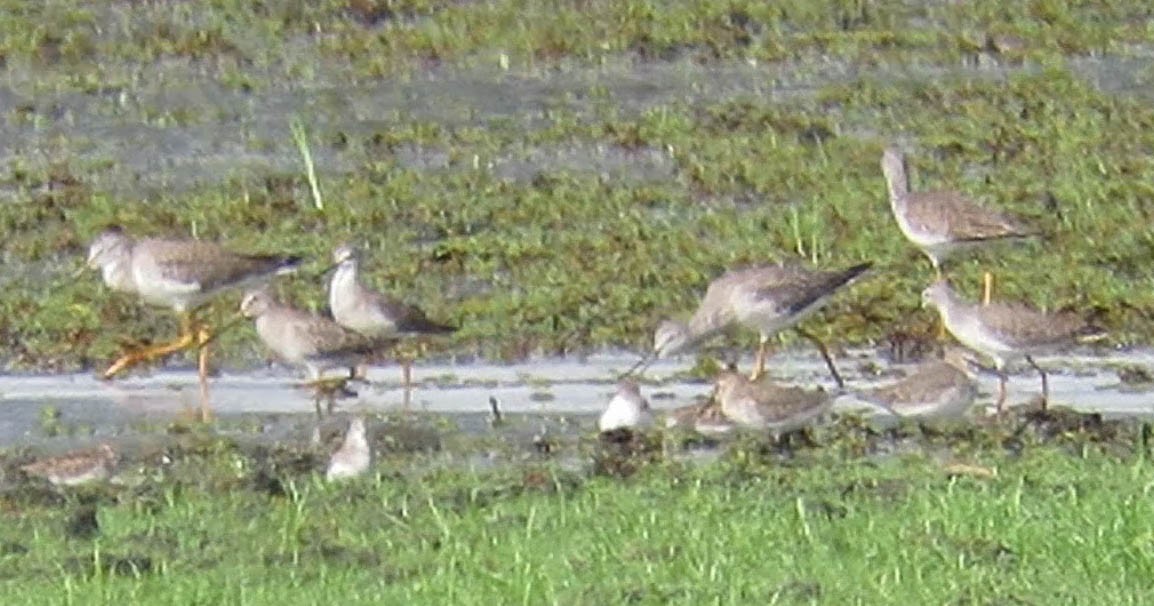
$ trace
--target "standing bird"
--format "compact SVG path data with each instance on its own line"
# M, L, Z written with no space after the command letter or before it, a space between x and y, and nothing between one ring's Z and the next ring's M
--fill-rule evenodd
M372 340L393 340L431 335L447 335L457 331L455 327L431 321L422 310L388 295L365 287L358 278L359 253L353 246L344 245L334 249L333 258L336 268L330 283L329 294L329 306L336 322ZM407 403L411 386L411 359L406 356L401 361L406 399Z
M635 366L629 373L653 359L671 355L695 346L714 336L733 324L742 324L761 332L751 381L764 375L769 339L781 331L791 327L817 346L831 374L840 388L844 383L824 343L814 335L799 327L798 323L822 307L835 292L854 281L871 267L872 263L863 263L843 270L828 271L812 270L790 265L774 265L731 271L714 280L709 286L697 309L687 324L667 319L655 330L653 351Z
M202 416L208 417L207 373L208 343L212 337L208 326L196 319L196 313L213 298L226 291L261 284L275 276L294 272L301 263L301 257L288 255L254 255L231 252L214 243L190 240L148 238L136 240L119 227L112 227L100 233L90 246L87 261L88 267L101 270L103 281L113 290L137 295L148 303L172 308L180 317L181 333L170 343L143 347L125 353L102 374L106 380L132 367L186 349L199 348L199 374L202 396Z
M1006 398L1006 386L1008 379L1005 370L1007 364L1021 357L1041 376L1043 411L1048 403L1048 381L1046 372L1036 364L1032 356L1060 349L1076 342L1102 338L1106 334L1101 329L1090 324L1077 314L1068 312L1045 313L1023 304L993 303L986 305L971 304L961 299L946 281L938 281L922 292L922 304L936 308L947 330L963 345L994 360L999 377L999 391L995 409L1000 413Z
M327 318L290 307L278 302L268 293L262 290L247 292L239 308L244 316L255 320L255 327L259 337L269 349L286 362L305 368L308 374L306 385L317 389L316 407L318 416L321 415L320 401L323 395L329 398L329 413L332 408L335 394L343 390L348 378L344 376L325 378L324 371L354 366L373 354L383 343L370 341Z
M338 450L331 455L329 464L326 471L326 479L330 481L349 478L358 476L367 471L371 463L371 451L367 440L366 431L363 419L355 416L350 422L342 444Z
M929 258L934 268L936 281L943 279L942 264L950 256L961 249L977 247L996 242L1020 240L1038 235L1037 231L1026 228L1019 220L981 205L957 191L910 192L905 157L901 152L889 147L883 153L881 165L887 183L891 210L902 233ZM983 302L989 303L993 275L986 271L984 275Z
M751 381L741 374L724 370L716 379L714 399L719 405L722 414L739 426L755 429L767 429L780 436L805 427L832 408L832 396L821 390L809 391L796 387L790 387Z
M648 401L641 395L639 385L633 379L625 379L619 382L616 392L599 418L598 425L599 431L604 432L619 429L647 429L653 425L653 415Z

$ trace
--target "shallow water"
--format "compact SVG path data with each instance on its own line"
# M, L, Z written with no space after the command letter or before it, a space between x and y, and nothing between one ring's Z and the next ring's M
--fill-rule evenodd
M466 434L488 431L489 399L495 397L503 414L535 418L566 433L592 431L595 418L614 391L614 378L636 360L629 354L601 354L582 359L542 359L519 364L425 364L415 367L411 411L444 415ZM118 433L126 426L142 420L165 421L199 405L199 391L194 371L168 370L109 383L88 375L0 376L0 444L33 444L45 440L42 428L47 410L57 411L60 425L88 428L97 436ZM1123 366L1154 367L1154 349L1103 354L1090 353L1038 359L1040 365L1050 370L1051 403L1114 416L1142 416L1154 414L1154 390L1120 383L1116 369ZM311 394L295 386L300 380L286 372L267 371L250 373L225 373L211 381L211 400L218 417L285 416L296 426L314 415ZM669 410L708 396L711 385L681 378L690 359L660 360L646 372L643 391L656 410ZM401 410L405 399L398 367L372 367L367 374L371 385L354 387L359 395L338 402L338 411L383 413ZM771 359L771 373L777 381L836 390L819 357L804 351L778 354ZM877 358L869 351L855 349L837 360L851 391L893 381L905 365L876 371ZM1009 403L1024 403L1037 396L1041 388L1037 376L1027 368L1014 369L1009 385ZM998 382L994 373L980 373L978 407L992 405ZM853 398L840 398L839 405L848 406Z

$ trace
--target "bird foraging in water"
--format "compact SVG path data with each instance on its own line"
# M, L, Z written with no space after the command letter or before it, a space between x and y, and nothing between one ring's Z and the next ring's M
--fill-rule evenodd
M336 393L341 392L349 379L345 376L324 378L324 373L329 370L349 368L374 355L383 343L370 341L327 318L287 306L277 301L265 290L255 290L246 294L239 308L243 315L254 320L257 333L266 346L284 361L305 368L308 374L307 386L317 389L316 402L318 417L321 413L320 402L323 396L328 398L330 413Z
M630 373L654 359L671 355L696 346L736 323L759 330L760 338L751 380L758 380L765 372L769 338L790 327L817 346L835 382L842 388L844 383L824 343L814 335L800 328L797 324L822 307L834 293L853 282L871 267L872 263L863 263L843 270L827 271L813 270L791 265L774 265L731 271L711 282L696 311L687 323L668 320L661 323L655 332L653 351L626 374Z

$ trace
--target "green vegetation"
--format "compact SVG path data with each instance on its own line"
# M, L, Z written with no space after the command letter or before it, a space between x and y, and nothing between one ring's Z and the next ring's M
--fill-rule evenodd
M74 278L89 239L106 223L121 223L138 234L199 235L242 249L310 253L320 271L334 241L358 240L369 248L368 270L376 283L423 303L434 316L464 327L448 350L506 359L611 346L643 347L657 319L689 310L709 278L739 264L801 258L832 268L870 258L880 266L877 275L839 297L812 329L847 344L880 339L892 331L922 331L931 324L916 296L930 276L928 264L901 238L889 215L878 159L884 144L910 142L916 187L953 187L1032 219L1050 235L1047 243L1002 250L955 264L950 273L972 294L981 268L995 269L997 296L1099 313L1118 342L1148 342L1154 320L1150 277L1154 114L1147 100L1111 90L1150 79L1148 3L993 2L937 3L808 2L788 7L756 2L493 2L377 1L154 3L0 2L0 62L8 87L30 102L6 106L0 120L37 143L11 152L0 172L4 296L0 298L0 343L11 367L48 370L97 366L115 354L121 334L160 339L174 329L171 316L104 291L95 274ZM44 96L64 107L81 98L92 115L183 136L187 127L209 129L254 154L274 151L290 161L261 175L225 172L192 188L133 189L133 175L120 171L122 149L102 149L101 133L80 128L87 114L55 110ZM665 61L677 63L689 83L739 68L749 74L743 93L703 99L688 87L665 96L607 84L598 71L628 74ZM274 131L234 121L243 109L204 105L177 84L194 77L237 96L235 103L321 88L307 115L274 116ZM409 101L413 112L347 102L344 92L417 81L427 74L488 78L493 85ZM528 115L475 116L477 96L534 94L540 81L559 88ZM290 131L295 119L307 130L326 204L317 210ZM220 339L227 362L257 359L247 326ZM319 280L286 281L285 292L301 305L322 306ZM537 158L573 152L620 171L552 167ZM497 170L503 161L537 167L519 179ZM322 158L337 152L352 165L326 172ZM402 159L413 152L444 159L428 168ZM200 152L171 158L174 176ZM234 296L216 304L217 317L233 312ZM657 177L632 174L645 161L656 166ZM170 99L156 93L156 81L174 86ZM662 75L638 71L660 92ZM436 107L437 119L414 110Z
M815 435L822 449L793 449L749 439L738 440L719 460L694 462L676 454L614 454L612 447L560 443L551 455L515 453L509 459L529 462L474 471L453 460L463 452L407 453L378 444L384 455L369 476L337 485L325 484L314 470L324 458L284 447L240 449L228 439L173 435L166 464L143 452L123 464L122 484L86 487L59 493L31 482L0 492L6 522L0 530L0 584L7 604L41 604L47 594L64 603L408 603L419 604L578 603L698 604L707 603L1135 603L1150 591L1154 569L1154 523L1149 514L1150 466L1140 427L1060 414L1056 417L1026 415L999 428L870 431L848 419ZM852 453L888 451L900 443L905 454L863 457Z

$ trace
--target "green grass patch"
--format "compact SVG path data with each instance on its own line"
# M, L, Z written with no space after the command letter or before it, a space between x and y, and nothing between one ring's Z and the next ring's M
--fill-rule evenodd
M995 448L972 451L963 460L996 471L996 476L949 475L937 459L914 454L880 459L842 457L831 449L788 459L766 458L749 442L710 464L651 463L626 478L575 472L572 464L538 463L486 471L439 468L393 454L379 462L372 477L327 486L317 474L278 472L224 447L148 472L131 488L82 490L37 504L5 495L6 524L0 531L0 582L8 604L40 603L50 594L65 602L205 603L408 602L418 604L562 603L987 603L992 602L1133 603L1150 590L1154 565L1154 524L1150 516L1151 467L1144 457L1110 455L1097 445L1078 449L1033 445L1014 457Z

